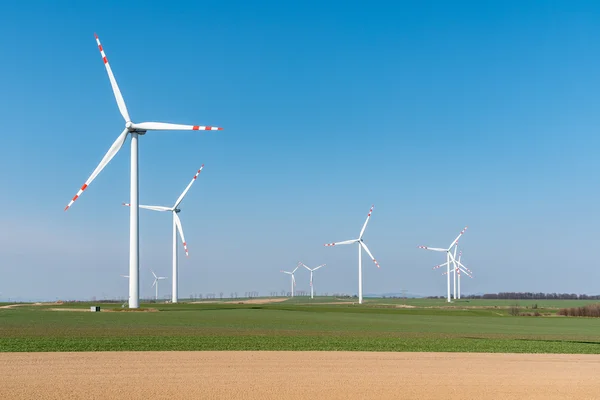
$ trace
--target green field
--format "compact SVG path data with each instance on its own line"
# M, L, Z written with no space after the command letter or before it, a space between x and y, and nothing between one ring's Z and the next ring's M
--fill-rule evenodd
M159 312L100 312L52 311L51 308L89 309L89 303L40 306L28 305L0 310L0 351L98 351L121 350L350 350L373 351L430 351L552 353L600 353L600 319L560 317L555 315L558 308L589 304L593 301L561 300L527 301L501 300L463 300L450 304L440 300L418 299L369 299L362 305L355 305L353 301L329 298L296 298L278 303L262 304L237 304L243 300L228 303L172 304L143 304L142 308L153 308ZM519 303L522 312L540 312L542 316L511 316L508 307ZM100 304L103 309L120 308L120 304Z

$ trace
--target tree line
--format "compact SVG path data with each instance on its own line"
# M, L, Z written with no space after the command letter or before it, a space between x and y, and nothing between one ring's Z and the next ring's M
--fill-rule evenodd
M522 300L564 300L568 299L577 300L600 300L600 295L593 295L569 293L546 293L540 292L536 293L532 292L501 292L497 293L493 293L477 295L461 295L461 299L499 299ZM427 298L446 298L446 296L430 296Z

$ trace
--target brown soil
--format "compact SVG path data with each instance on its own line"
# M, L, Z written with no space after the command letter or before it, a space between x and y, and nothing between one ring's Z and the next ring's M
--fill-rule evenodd
M0 306L0 309L10 309L15 307L28 306L39 306L56 305L60 305L64 303L59 301L60 302L40 303L41 302L33 303L22 303L6 305L4 306Z
M597 399L600 389L597 372L600 368L600 355L549 355L511 354L334 352L92 352L88 353L0 353L0 399L201 399L475 399Z

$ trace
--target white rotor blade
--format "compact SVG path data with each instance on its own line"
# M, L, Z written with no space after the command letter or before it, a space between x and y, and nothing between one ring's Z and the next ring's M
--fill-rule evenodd
M208 131L224 130L221 127L205 126L185 125L168 123L154 122L142 122L144 123L132 124L133 128L141 130L210 130Z
M123 277L129 278L129 275L119 275Z
M155 279L151 287L154 287L156 285L157 281L157 279Z
M359 239L361 239L367 226L369 220L371 216L374 206L373 204L372 207L371 207L365 222L361 230L359 237Z
M350 240L338 242L330 243L324 245L324 246L329 247L337 245L343 245L356 243L359 240L357 239L353 239L355 240Z
M189 256L186 242L184 236L182 227L181 222L177 214L177 213L174 212L173 214L179 234L183 243L184 248L186 253L186 256Z
M167 277L157 277L158 280L162 280L167 279Z
M300 263L300 265L301 265L305 268L310 271L312 271L310 268L303 263Z
M446 249L439 248L435 248L424 246L418 246L418 248L428 250L440 252L445 252L448 250Z
M106 55L102 46L99 39L98 35L95 34L96 41L105 65L109 78L119 109L122 115L126 122L130 122L130 118L123 98L111 68L108 62Z
M366 245L361 241L359 243L371 258L377 267L380 268L379 264L378 263L371 253Z
M152 273L155 278L158 279L157 275L154 273L155 272L151 270Z
M139 208L147 209L157 211L172 211L172 208L161 206L155 206L143 205L139 205ZM123 206L132 206L128 203L122 203Z
M473 278L467 271L461 268L459 268L459 271L461 271L471 278Z
M461 267L472 273L468 268L464 266L461 262L457 261L455 262Z
M321 268L327 264L323 264L321 265L320 265L313 269L312 271L315 271L319 269L320 268Z
M448 263L447 261L446 263L438 265L432 268L432 269L436 270L435 269L441 268L439 267L443 267L449 264Z
M296 272L296 271L299 267L300 266L296 266L294 270L293 269L292 274Z
M109 149L99 164L93 172L88 179L69 203L65 208L65 211L71 207L71 206L104 168L112 159L122 147L127 137L128 131L126 128L118 137Z
M195 175L192 179L191 181L179 197L176 202L173 208L177 208L177 207L181 202L190 188L197 178L201 172L204 166L204 164L202 164L202 165Z
M295 278L293 274L291 274L292 278L293 285L295 288L296 284Z
M458 241L463 234L464 234L468 227L466 226L460 233L448 248L447 250L449 251L452 247L453 246L458 243Z
M286 274L290 274L290 275L293 273L286 271L281 270L279 271Z

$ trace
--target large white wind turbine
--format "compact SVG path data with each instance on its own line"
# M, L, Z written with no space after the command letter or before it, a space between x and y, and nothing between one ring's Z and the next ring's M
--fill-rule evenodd
M294 289L296 285L295 278L294 274L299 267L301 265L297 265L294 270L290 272L288 271L280 270L280 272L291 275L291 297L294 297Z
M358 256L359 294L359 304L362 304L363 299L362 292L362 249L364 249L371 258L375 264L378 268L380 267L378 263L369 250L362 238L372 213L374 205L372 205L365 222L360 232L358 239L349 240L340 242L329 243L324 245L324 246L328 247L337 245L341 245L358 243Z
M103 48L97 35L95 36L116 100L119 110L125 121L125 128L117 138L94 171L66 207L65 212L72 205L123 146L128 135L131 135L130 187L130 202L132 206L130 212L130 269L129 274L131 278L129 282L129 308L139 308L139 210L138 206L139 202L138 161L138 135L144 135L147 131L158 130L222 130L222 128L208 126L186 125L156 122L149 122L135 123L131 121L125 103L110 66Z
M167 278L165 277L160 277L155 274L154 271L151 271L155 279L152 285L152 287L155 287L155 301L158 301L158 284L159 280L163 280Z
M468 228L465 227L447 249L439 248L435 248L424 246L418 246L418 248L434 251L446 253L446 263L437 266L438 268L442 266L447 266L447 302L451 302L450 281L450 264L452 263L456 266L456 260L455 256L456 252L456 247L454 250L454 255L451 251L452 247L458 244L458 241ZM461 266L463 264L457 263ZM455 287L456 290L456 284Z
M311 299L313 299L314 288L313 285L313 272L326 265L327 264L323 264L316 267L312 269L307 266L303 263L300 264L306 268L306 269L310 271L310 281L311 295Z
M188 185L181 194L172 207L145 205L139 205L140 208L156 211L168 211L172 212L173 220L173 238L172 243L173 247L172 262L172 303L178 303L178 268L177 245L177 232L179 232L186 255L189 256L186 240L185 240L181 223L178 213L181 211L178 207L193 184L201 172L205 164L203 164L194 176ZM124 206L132 206L127 203L123 203Z

